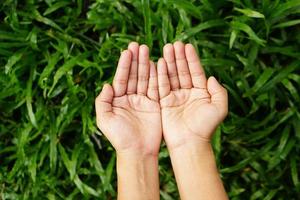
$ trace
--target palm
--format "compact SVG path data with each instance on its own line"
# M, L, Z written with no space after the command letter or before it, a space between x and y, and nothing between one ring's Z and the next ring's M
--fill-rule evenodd
M170 94L161 100L162 114L162 121L164 125L164 135L165 139L174 145L178 145L182 142L192 138L192 137L197 136L204 139L209 139L210 135L213 131L214 124L217 124L219 117L215 117L219 115L217 107L213 104L211 102L210 96L207 90L201 89L193 88L191 89L182 89L170 92Z
M172 148L180 145L188 141L192 141L195 139L209 140L218 124L223 120L227 112L227 98L226 90L213 78L206 79L204 72L201 66L200 61L193 47L189 45L184 46L182 42L177 42L173 45L169 44L164 47L164 58L159 60L158 67L158 73L160 101L162 116L163 135L168 147Z
M110 119L110 122L105 124L103 128L108 133L107 137L110 139L114 146L116 146L121 149L141 148L142 146L147 149L154 148L158 149L160 142L161 127L161 123L160 108L158 102L152 100L145 96L133 94L134 95L126 95L119 97L114 98L112 105L112 113L114 113Z

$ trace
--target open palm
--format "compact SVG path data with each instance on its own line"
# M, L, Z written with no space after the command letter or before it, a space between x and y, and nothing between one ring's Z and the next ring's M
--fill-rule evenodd
M147 46L143 45L140 46L136 43L130 43L128 49L122 52L112 86L106 84L96 100L97 123L102 132L104 133L118 152L136 151L151 154L158 154L160 143L162 135L161 120L158 92L157 75L154 63L149 61L149 51Z
M227 94L226 89L221 86L214 77L211 77L207 80L199 59L193 46L189 44L185 45L180 42L175 42L174 45L170 44L165 45L164 50L164 58L161 58L158 62L158 77L160 101L162 116L163 132L164 138L169 148L174 148L183 144L189 141L200 140L204 140L209 141L215 129L227 114Z

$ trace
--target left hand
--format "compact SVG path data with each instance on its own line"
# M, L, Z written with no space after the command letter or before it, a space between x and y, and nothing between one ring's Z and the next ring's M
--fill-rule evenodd
M122 51L112 86L108 84L104 85L103 90L97 98L95 103L97 116L97 125L112 144L116 150L118 154L122 153L156 155L158 154L162 136L161 116L158 93L157 76L156 68L153 62L149 60L149 48L145 45L139 46L136 42L129 43L128 50Z

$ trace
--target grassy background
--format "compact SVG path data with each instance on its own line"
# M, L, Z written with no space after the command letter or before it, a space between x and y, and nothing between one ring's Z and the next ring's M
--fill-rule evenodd
M101 89L103 83L111 81L120 51L126 48L129 41L136 41L150 45L152 58L156 60L161 54L164 43L180 40L194 44L199 52L207 73L215 75L228 89L230 97L230 112L228 117L216 132L213 143L219 167L228 192L231 199L261 199L265 200L278 199L299 199L300 193L299 173L300 161L300 58L300 0L233 0L229 1L187 0L125 0L121 1L105 0L23 0L1 0L0 11L0 199L115 199L116 193L115 153L109 143L96 128L94 106L94 99ZM160 156L160 166L161 198L167 200L178 199L178 194L168 155L166 148L162 145Z

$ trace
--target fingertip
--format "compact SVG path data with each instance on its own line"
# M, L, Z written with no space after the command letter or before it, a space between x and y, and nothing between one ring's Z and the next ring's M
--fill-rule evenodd
M102 89L112 89L112 86L110 84L106 83L104 84Z
M175 59L175 55L174 48L173 44L172 44L169 43L165 45L163 49L163 58L164 58L166 62L170 63L170 65L172 65ZM175 66L170 67L172 68Z
M212 86L219 86L219 84L217 80L214 76L210 76L208 79L208 83Z
M133 58L133 60L137 60L138 59L139 45L137 42L130 42L128 46L128 50L130 50L132 54Z
M139 56L140 60L148 60L149 54L149 47L147 45L143 44L139 46Z
M195 52L196 52L195 48L194 47L191 43L189 43L185 45L185 51L187 55L190 55L194 53Z
M134 41L133 41L129 43L128 48L128 49L133 48L139 47L139 43L138 43Z
M168 71L167 69L167 65L165 59L163 58L159 58L158 62L157 63L157 69L158 75L167 75Z
M99 123L100 122L102 118L111 114L112 110L113 93L113 89L112 88L109 84L105 84L102 89L101 93L96 97L95 103L95 107L97 118L97 122L98 124L98 118L100 120ZM101 117L101 118L98 117L102 116Z
M214 76L210 76L208 80L212 79L210 80L214 81L217 81L215 77Z
M218 108L220 112L221 116L221 120L223 120L228 113L228 96L226 88L221 85L217 80L215 77L211 76L208 80L207 85L208 92L209 92L211 96L211 100L213 104L215 104Z
M175 47L173 48L178 47L184 46L184 43L181 41L176 41L176 43L175 41L173 45Z
M176 41L173 46L174 46L175 56L176 57L180 57L178 58L186 57L184 56L185 52L185 47L184 43L183 43L180 41Z
M165 50L173 47L173 44L172 43L168 43L164 45L163 49Z
M164 48L169 48L173 46L173 44L172 43L168 43L166 44L165 44L163 48L166 49Z
M109 87L107 83L105 83L102 88L102 91L107 89Z
M197 52L195 48L192 44L188 43L190 44L186 44L185 47L185 54L188 61L188 62L192 63L196 62L198 66L199 63L200 65L200 59Z
M131 59L132 53L130 50L126 49L127 50L123 50L121 53L121 57L123 58L123 57L127 58L125 57L130 57Z
M174 44L168 43L164 45L163 50L163 55L165 56L169 54L169 53L173 51L173 45Z
M150 67L155 67L156 66L154 62L151 60L150 61Z
M109 103L110 105L113 99L113 90L111 85L106 83L106 84L103 85L102 90L98 96L96 97L95 102L96 110L98 110L100 112L106 112L111 110L111 106L108 105Z
M149 49L149 47L145 44L143 44L139 46L140 50L144 50L148 51Z
M186 61L185 51L185 47L184 43L183 43L180 41L176 41L173 46L174 46L175 58L179 60L184 61L184 60ZM188 65L184 63L184 66ZM181 65L177 66L177 67L181 67L179 66Z
M164 58L159 58L158 62L157 63L158 68L160 66L162 66L166 64L166 62Z
M113 89L111 85L107 83L105 83L102 88L102 93L106 93L106 94L114 96L113 95Z
M191 43L187 43L185 46L185 48L191 49L189 48L194 48L194 47Z
M208 79L208 82L207 83L209 92L212 94L220 92L220 90L226 90L217 80L214 76L210 76Z
M150 76L153 76L151 77L156 76L156 68L155 64L151 59L150 64Z

